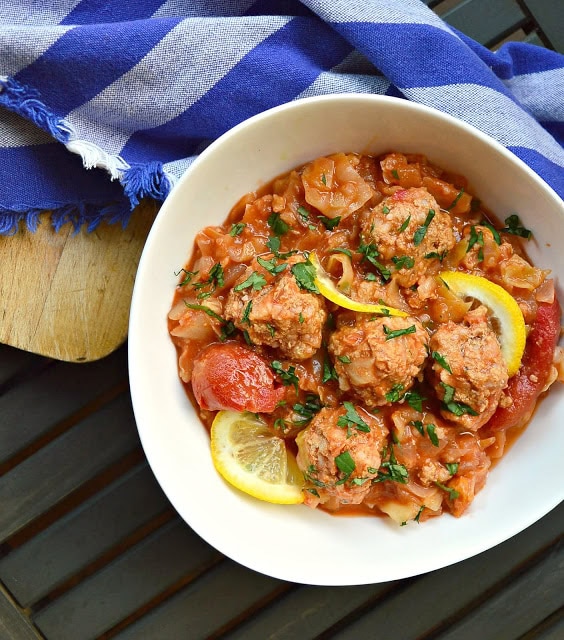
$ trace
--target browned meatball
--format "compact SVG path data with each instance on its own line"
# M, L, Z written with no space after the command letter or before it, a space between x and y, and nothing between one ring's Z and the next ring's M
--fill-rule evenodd
M502 390L507 386L508 372L497 337L488 323L486 308L482 306L466 315L463 323L448 322L440 327L431 339L430 346L433 357L433 362L430 372L430 378L435 388L437 395L443 402L441 413L446 420L457 423L470 430L476 430L486 422L493 414L498 405Z
M310 357L320 348L322 339L322 329L327 317L324 300L322 296L300 288L291 270L291 265L304 260L293 257L282 272L269 282L257 287L250 286L238 289L238 285L245 283L253 273L268 275L261 267L251 266L230 291L226 303L224 314L227 320L232 320L239 329L246 330L252 343L258 345L265 345L278 349L289 358L295 360L304 360Z
M365 219L362 226L361 237L365 244L375 244L379 253L381 262L393 272L397 272L398 283L402 286L409 287L417 283L420 278L440 266L439 256L453 247L456 242L452 228L452 224L449 214L442 211L433 196L424 188L412 188L398 191L383 200Z
M321 503L330 508L336 508L342 504L360 504L370 490L372 478L376 477L381 461L381 452L384 446L388 432L382 417L373 415L359 407L346 402L347 406L335 408L323 408L312 421L298 436L296 440L298 447L297 462L306 479L305 500L311 507Z
M354 326L343 325L331 335L328 346L339 380L339 386L344 391L352 391L368 408L388 404L412 386L415 378L420 374L427 356L428 335L418 319L411 317L380 317L375 319L358 314Z

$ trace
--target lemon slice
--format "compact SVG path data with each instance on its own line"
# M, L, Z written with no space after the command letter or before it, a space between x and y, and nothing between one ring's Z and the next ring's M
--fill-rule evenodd
M254 497L271 503L284 504L295 504L303 502L303 477L292 454L288 451L284 440L274 435L264 423L248 412L220 411L216 416L211 428L211 455L216 470L231 484L238 489Z
M495 327L501 347L502 354L506 362L509 376L515 375L519 368L525 347L526 339L526 328L522 312L514 298L505 289L483 277L454 271L440 273L439 276L452 292L460 298L472 297L488 308L496 323Z
M407 313L398 309L379 304L363 303L353 300L339 291L327 272L323 268L315 252L309 253L309 260L315 269L316 274L314 280L314 282L322 295L329 300L342 307L350 310L360 312L394 316L407 317Z

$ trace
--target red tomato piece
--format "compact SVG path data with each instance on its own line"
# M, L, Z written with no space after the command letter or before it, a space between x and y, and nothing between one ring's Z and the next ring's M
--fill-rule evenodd
M498 407L488 426L494 431L504 429L523 424L530 416L535 408L536 402L546 383L551 369L555 348L561 332L561 308L556 298L552 304L539 303L537 314L528 337L520 368L517 374L510 379L505 393L512 397L513 403L507 408Z
M194 363L192 375L192 387L195 398L201 408L207 410L230 410L271 413L284 395L284 388L275 388L275 376L265 361L258 355L238 342L212 343L198 355Z

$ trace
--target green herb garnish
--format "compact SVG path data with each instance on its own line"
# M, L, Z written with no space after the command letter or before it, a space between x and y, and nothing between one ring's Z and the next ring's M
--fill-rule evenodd
M285 270L287 266L285 263L281 264L276 264L276 258L271 258L273 259L267 261L259 256L257 256L257 262L271 274L276 275L280 273Z
M232 289L237 292L241 291L247 288L251 288L256 291L260 291L265 284L266 286L266 281L264 277L257 272L252 272L250 276L246 280L239 284Z
M431 357L449 373L452 374L452 370L451 370L450 366L444 357L436 351L432 351L431 353Z
M409 269L413 268L414 264L414 259L409 256L401 256L403 257L392 256L392 261L395 265L397 270L403 269Z
M267 220L268 224L276 236L280 236L285 234L289 231L290 227L287 223L283 221L279 213L271 213Z
M318 218L320 220L327 230L331 231L332 230L338 225L341 219L341 216L337 216L334 218L330 218L325 216L319 215Z
M435 215L435 210L430 209L422 226L417 229L414 235L413 241L415 246L419 246L423 240L427 232L429 226Z
M366 422L360 417L353 404L346 400L343 405L346 410L346 415L339 417L337 423L339 427L347 428L348 432L347 438L350 436L350 429L355 428L359 431L364 432L370 432L370 428Z
M246 223L240 222L236 223L233 223L230 230L229 235L233 237L240 235L246 226Z
M445 465L447 469L451 476L453 476L458 472L459 464L460 463L445 463Z
M446 211L451 211L456 205L458 203L464 192L464 188L461 188L457 195L449 207L447 207Z
M449 494L449 498L450 500L454 500L458 498L460 494L459 493L459 492L439 482L435 482L434 484Z
M295 374L295 368L293 365L289 366L287 372L283 367L282 362L275 360L271 362L271 367L280 377L284 386L288 386L293 385L296 391L298 391L299 378Z
M409 327L404 329L392 330L384 324L383 326L383 330L386 337L385 339L386 341L397 338L401 336L411 334L416 332L416 328L414 324Z
M530 239L532 236L532 232L521 225L521 222L518 215L514 214L505 219L506 228L505 226L501 231L527 239Z
M311 262L308 260L305 262L300 262L293 265L292 264L291 271L295 278L296 282L301 289L309 291L313 293L320 294L319 290L314 282L316 273L315 268Z

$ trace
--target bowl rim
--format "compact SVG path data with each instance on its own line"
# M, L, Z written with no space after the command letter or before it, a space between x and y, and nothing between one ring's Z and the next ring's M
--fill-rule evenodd
M472 125L431 107L396 97L366 94L348 93L308 97L282 104L255 115L233 127L216 139L199 155L175 184L157 216L148 236L138 267L132 296L129 326L128 361L131 392L134 413L140 439L149 464L157 480L176 510L195 532L225 555L245 566L280 579L308 584L334 586L375 583L417 575L462 561L497 545L533 524L561 502L564 497L555 494L552 503L546 502L542 509L530 513L528 518L521 519L518 529L502 526L494 538L488 538L484 545L479 541L467 546L462 553L446 555L439 564L428 557L416 571L403 571L382 580L377 577L373 579L348 580L314 579L310 580L296 579L282 568L270 571L238 553L236 547L224 544L223 539L189 517L161 472L162 459L155 457L151 446L150 429L146 424L143 409L144 402L139 379L139 308L142 302L142 279L149 266L149 252L145 250L151 247L160 233L170 209L174 209L178 195L196 170L226 142L255 124L262 122L284 112L334 101L395 104L414 113L430 114L454 127L463 129L490 147L524 172L560 209L564 221L564 204L554 190L522 160L498 142ZM191 249L187 245L186 258ZM173 288L169 295L172 302Z

